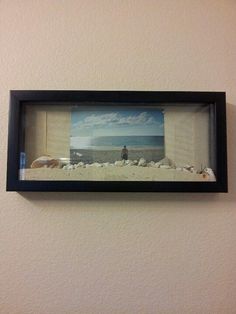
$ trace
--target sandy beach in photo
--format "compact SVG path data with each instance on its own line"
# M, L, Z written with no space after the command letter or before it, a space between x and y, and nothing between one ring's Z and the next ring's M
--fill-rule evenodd
M113 163L116 161L121 159L121 148L115 148L110 150L84 149L71 149L70 154L71 162L72 164L80 162L88 163L89 164L95 162L101 163L108 162ZM133 160L138 160L143 157L147 162L154 161L156 162L164 158L164 148L133 148L129 150L128 159Z

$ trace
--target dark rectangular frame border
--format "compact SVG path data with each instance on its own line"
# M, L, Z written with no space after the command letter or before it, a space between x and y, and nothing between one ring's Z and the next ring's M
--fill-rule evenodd
M227 158L226 123L226 104L224 92L181 92L134 91L64 91L60 90L50 91L31 91L15 90L10 92L9 130L8 131L8 153L7 176L7 191L78 191L83 192L87 191L106 192L228 192L227 175ZM19 180L18 176L20 139L21 129L20 121L22 104L26 102L51 102L113 102L116 106L125 103L135 104L142 103L210 103L215 104L216 124L216 158L217 182L172 182L127 181L29 181Z

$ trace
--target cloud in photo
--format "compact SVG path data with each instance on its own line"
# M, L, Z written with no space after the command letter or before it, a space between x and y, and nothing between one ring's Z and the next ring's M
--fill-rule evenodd
M155 109L146 110L138 109L128 109L116 110L114 113L111 109L109 110L104 110L98 111L97 109L93 111L88 111L74 110L72 113L72 121L71 136L86 136L121 135L141 135L145 133L163 133L163 114L161 110Z

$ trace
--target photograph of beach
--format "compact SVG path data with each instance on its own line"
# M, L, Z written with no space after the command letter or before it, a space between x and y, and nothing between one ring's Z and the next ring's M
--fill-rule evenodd
M163 112L158 109L148 109L144 110L141 108L118 109L116 110L104 108L94 111L81 111L79 108L72 111L72 122L70 144L70 159L72 164L77 164L80 162L90 165L95 163L99 164L110 163L112 164L120 160L124 162L130 161L138 161L143 158L147 162L157 162L164 158L164 125Z
M113 163L121 159L132 160L138 160L143 157L147 162L154 161L156 162L164 158L164 125L163 114L161 110L155 109L144 110L142 109L118 109L114 111L106 109L94 111L82 111L78 109L72 111L72 123L70 143L70 158L72 163L82 162L89 164L96 162L99 163L104 163L108 162ZM127 157L122 156L122 149L127 149Z

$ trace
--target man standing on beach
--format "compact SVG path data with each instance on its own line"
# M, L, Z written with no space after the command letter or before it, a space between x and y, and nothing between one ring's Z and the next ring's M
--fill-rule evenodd
M128 158L128 148L127 150L126 146L124 146L121 153L121 159L123 160L127 160Z

